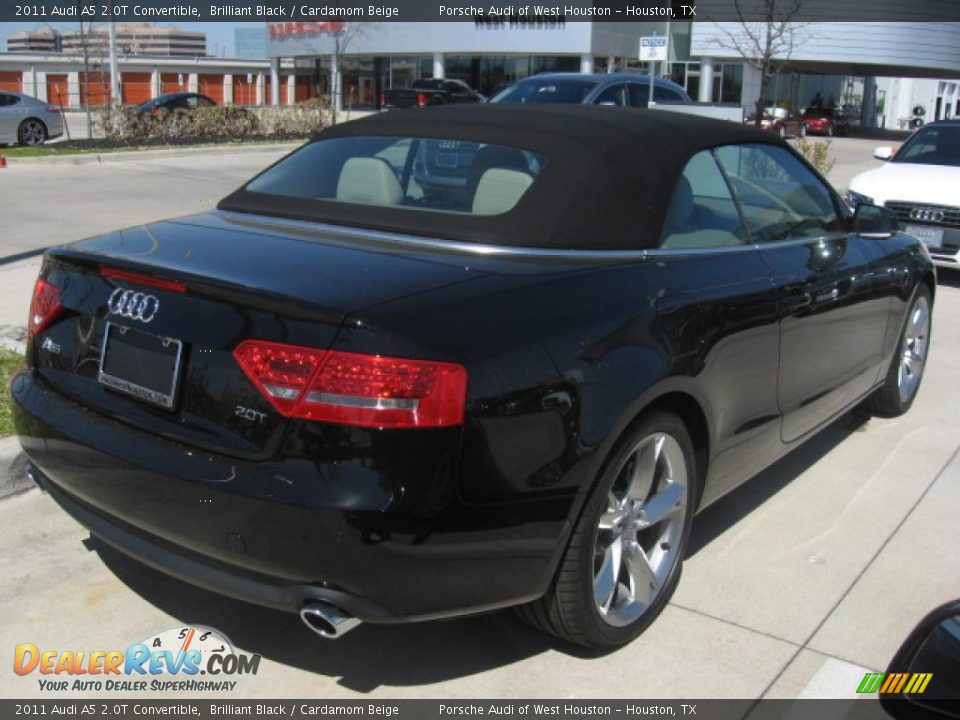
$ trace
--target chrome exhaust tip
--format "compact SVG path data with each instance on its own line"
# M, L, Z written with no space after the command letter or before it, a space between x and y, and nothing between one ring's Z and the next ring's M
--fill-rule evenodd
M336 639L360 625L362 621L350 615L344 611L330 604L322 602L314 602L303 607L300 611L300 616L305 625L314 633L327 639Z

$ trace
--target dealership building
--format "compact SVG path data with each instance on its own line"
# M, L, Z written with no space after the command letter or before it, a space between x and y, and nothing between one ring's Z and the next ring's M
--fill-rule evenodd
M268 23L267 51L278 74L281 61L293 61L298 75L312 75L320 93L329 93L334 72L339 69L340 105L375 107L381 90L405 85L420 77L458 78L486 94L515 80L544 71L601 72L624 69L645 72L648 66L637 61L640 36L670 35L669 61L657 64L656 72L684 86L694 99L752 107L759 95L760 75L731 46L730 37L744 31L739 23L687 22L565 22L561 20L540 22ZM960 115L960 23L890 22L797 22L790 59L774 83L769 99L802 107L815 98L863 115L864 124L894 127L921 105L927 119ZM335 55L335 33L339 32L341 52Z
M120 99L123 104L138 104L162 94L172 92L201 92L219 103L243 105L268 105L273 95L271 83L278 82L277 97L282 105L302 101L316 95L316 86L307 74L295 74L293 62L273 63L277 72L271 74L271 64L266 60L202 57L185 58L121 55L118 60ZM0 53L0 90L22 92L66 109L104 105L111 100L111 81L108 59L100 53L85 60L78 55L58 53L18 53Z

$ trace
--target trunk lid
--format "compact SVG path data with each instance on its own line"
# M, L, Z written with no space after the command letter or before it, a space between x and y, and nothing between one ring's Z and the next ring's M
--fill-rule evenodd
M266 222L238 225L215 214L142 226L90 239L49 251L44 272L48 281L59 288L65 312L33 340L33 363L47 382L85 406L160 435L209 450L256 460L275 453L287 424L246 377L231 353L242 340L256 339L323 349L331 346L346 316L363 308L478 277L460 263L445 263L325 242L321 233L306 234ZM107 323L112 325L111 344L119 333L135 344L154 341L139 333L182 342L173 407L169 409L105 386L98 379ZM144 318L113 312L108 302L126 291L152 297ZM152 286L123 273L132 273L185 285L186 289ZM103 276L102 268L121 271L119 276Z

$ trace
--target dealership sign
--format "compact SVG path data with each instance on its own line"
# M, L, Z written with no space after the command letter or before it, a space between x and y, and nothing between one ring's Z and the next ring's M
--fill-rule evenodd
M640 47L639 60L644 61L666 61L668 58L668 40L667 36L648 36L640 38Z
M317 35L325 33L332 34L343 32L345 23L341 21L327 22L313 22L304 21L300 22L269 23L267 27L270 38L299 37Z

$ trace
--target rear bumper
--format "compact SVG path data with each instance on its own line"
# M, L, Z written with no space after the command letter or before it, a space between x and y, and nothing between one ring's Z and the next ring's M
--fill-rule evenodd
M212 591L278 609L298 611L306 601L323 599L370 623L423 620L477 613L526 602L542 595L548 586L566 527L567 503L526 503L474 509L459 503L446 476L429 477L433 492L429 502L407 503L406 498L384 505L381 496L365 491L361 476L337 471L344 458L328 463L304 458L257 462L215 455L153 435L89 410L48 387L33 371L25 370L15 377L11 386L18 435L38 482L68 513L108 544L156 569ZM389 487L405 469L367 461L368 487ZM416 478L398 479L411 499L418 494Z
M295 610L313 600L325 601L345 610L354 616L369 621L389 622L397 619L390 612L374 603L331 588L307 584L282 583L273 578L240 572L238 568L212 564L209 558L186 554L184 550L138 532L133 528L101 514L72 497L60 488L38 468L30 465L28 472L37 485L46 492L74 519L107 544L150 567L197 586L244 601L281 610Z

